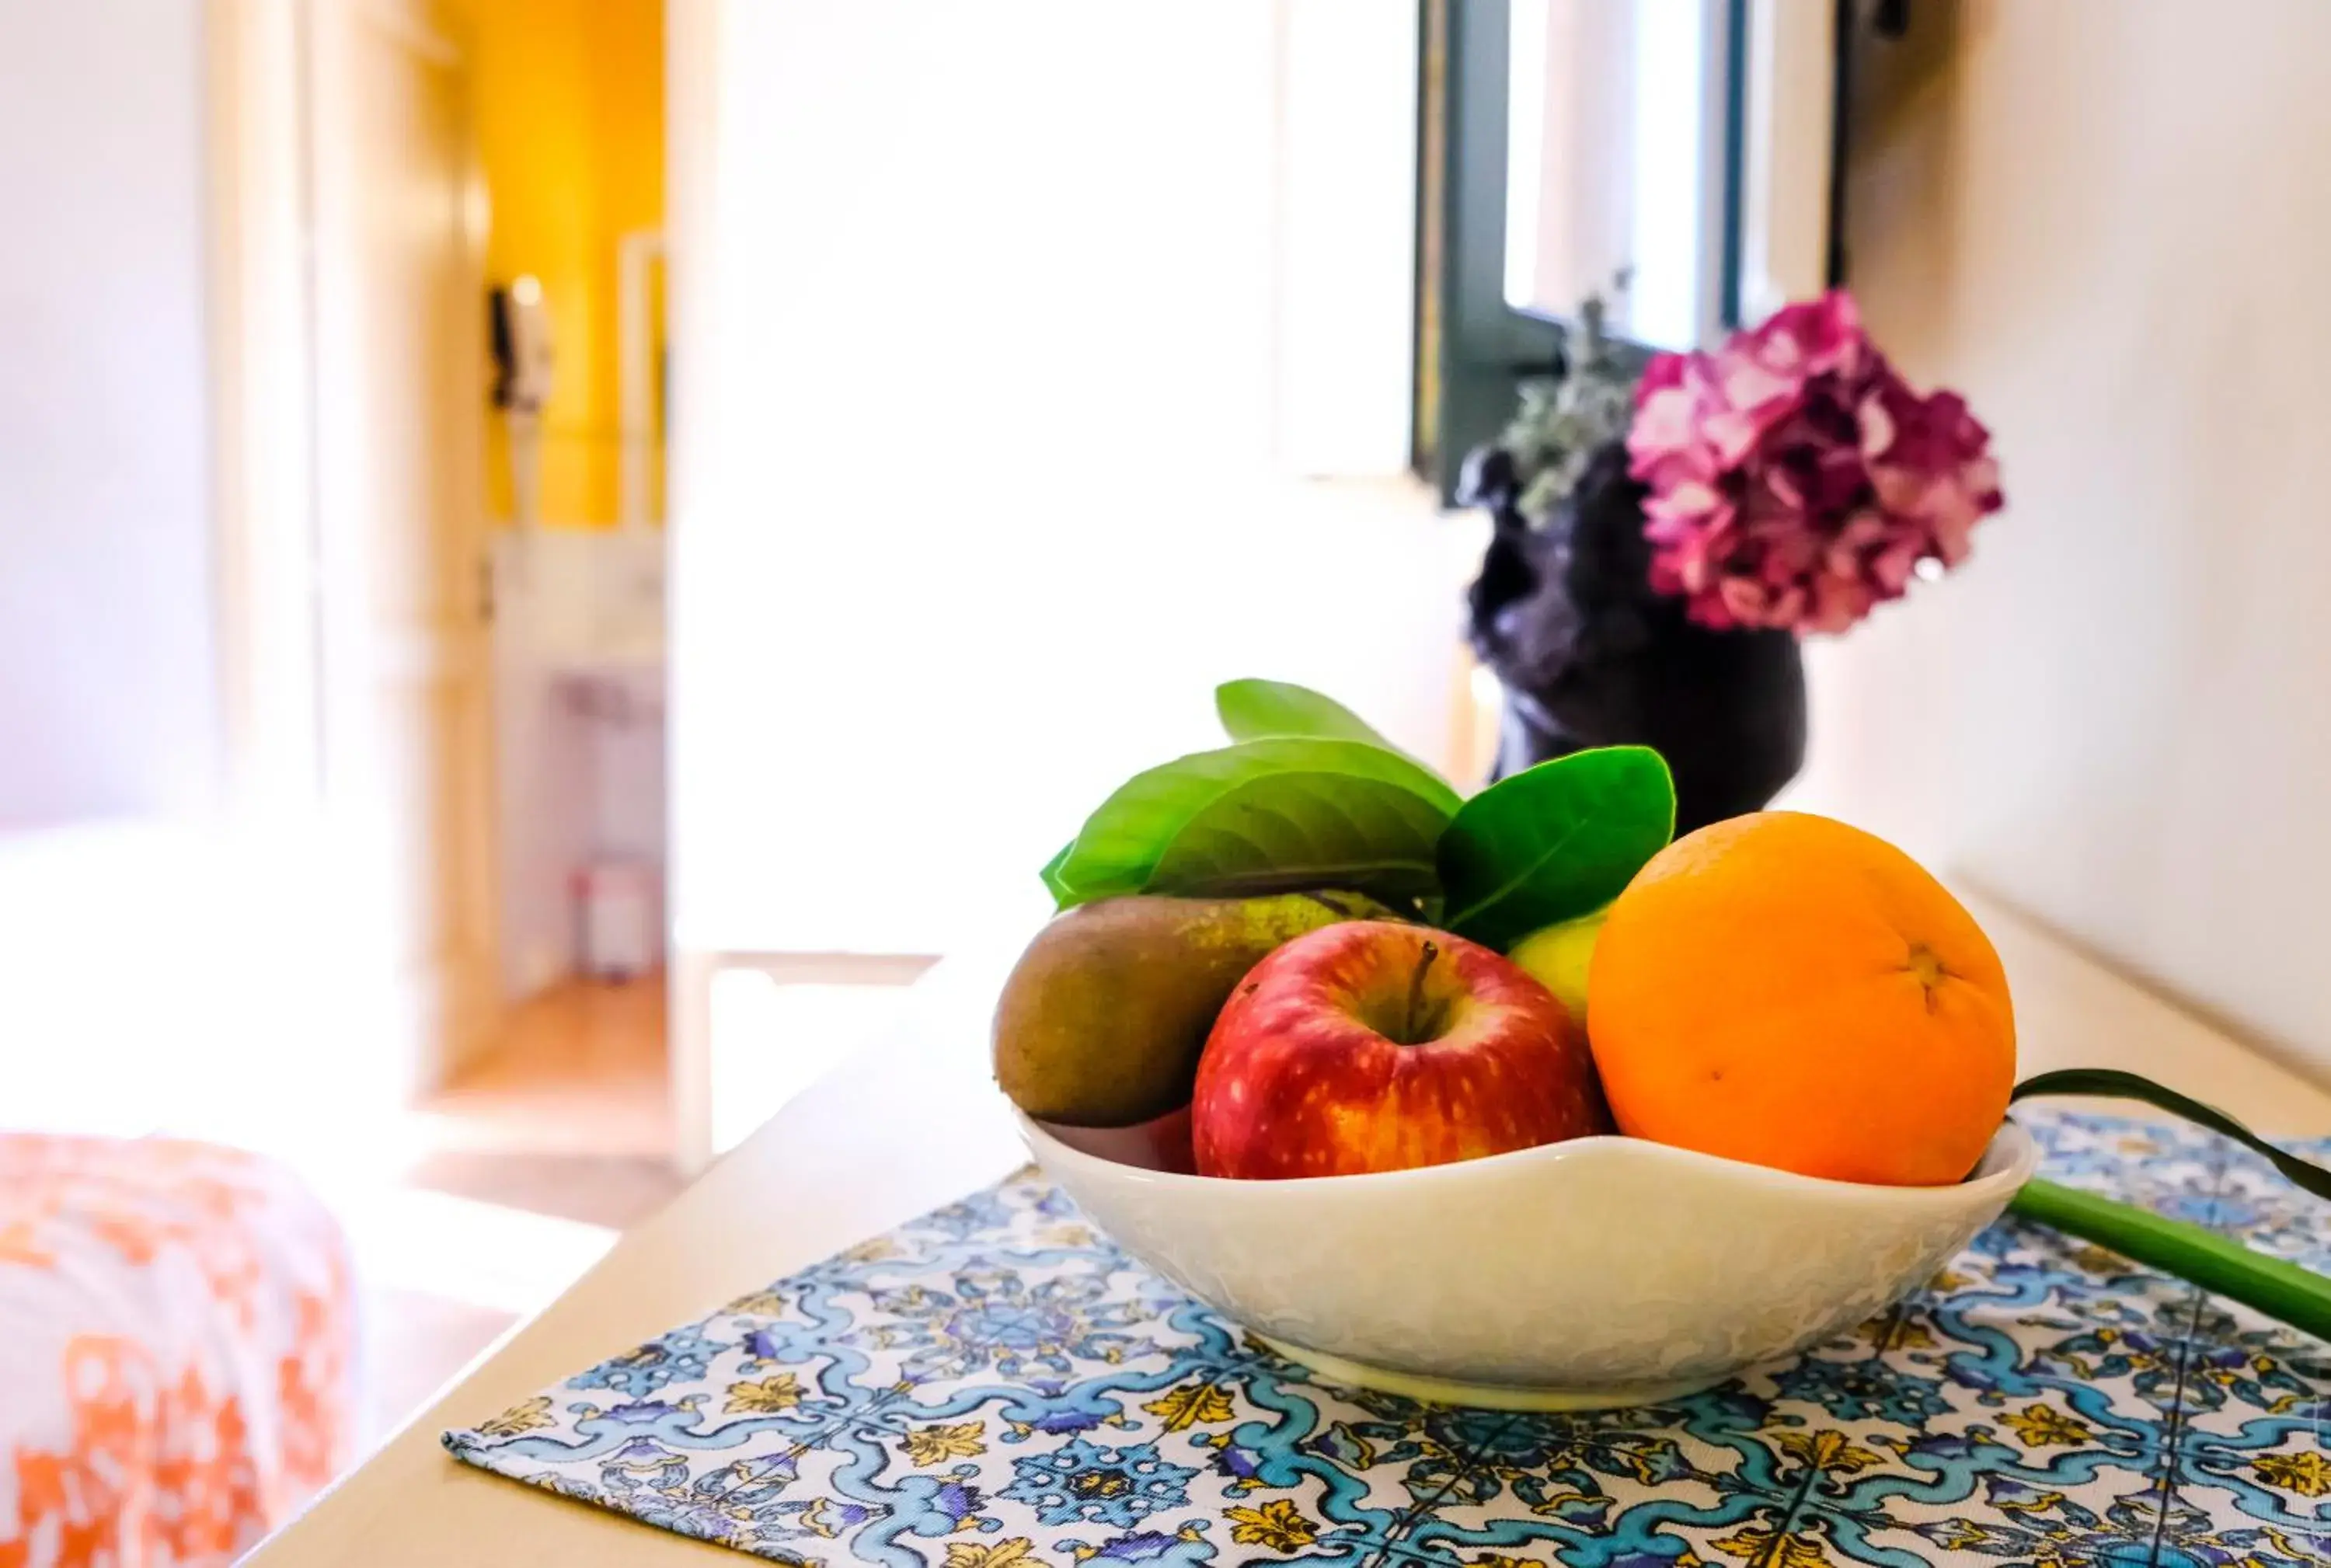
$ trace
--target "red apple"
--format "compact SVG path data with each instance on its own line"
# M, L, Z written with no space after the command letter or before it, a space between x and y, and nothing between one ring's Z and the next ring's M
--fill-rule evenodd
M1470 1159L1613 1129L1582 1026L1544 986L1504 956L1449 933L1392 922L1349 922L1307 934L1272 951L1239 984L1215 1022L1200 1061L1192 1111L1195 1163L1201 1174L1242 1178L1282 1178L1390 1171Z

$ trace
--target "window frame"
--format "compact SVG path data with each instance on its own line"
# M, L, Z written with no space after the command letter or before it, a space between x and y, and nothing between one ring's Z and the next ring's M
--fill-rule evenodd
M1509 304L1505 296L1506 204L1508 164L1511 0L1420 0L1419 18L1417 316L1412 467L1448 507L1455 504L1465 457L1500 432L1511 418L1521 382L1559 371L1568 324L1565 318ZM1718 258L1710 331L1729 330L1742 320L1746 197L1756 138L1749 124L1751 29L1765 22L1751 11L1761 0L1708 0L1712 46L1723 52L1717 67L1717 119L1710 147L1722 185L1710 208ZM1622 339L1621 354L1640 368L1658 349Z

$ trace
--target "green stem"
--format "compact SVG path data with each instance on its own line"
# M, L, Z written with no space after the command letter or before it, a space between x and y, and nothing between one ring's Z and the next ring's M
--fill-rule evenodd
M2286 1261L2265 1256L2190 1223L2168 1219L2129 1204L2036 1179L2028 1182L2011 1204L2017 1214L2087 1240L2244 1305L2318 1337L2331 1339L2331 1280Z
M1403 1045L1419 1043L1418 1022L1418 1011L1422 999L1427 972L1439 954L1439 946L1429 939L1422 943L1420 959L1413 972L1406 1006L1403 1035L1399 1042Z
M2265 1157L2288 1180L2318 1198L2331 1200L2331 1172L2286 1151L2262 1138L2225 1112L2134 1073L2111 1069L2069 1069L2041 1073L2015 1086L2011 1099L2051 1096L2104 1097L2129 1099L2149 1104L2235 1140Z

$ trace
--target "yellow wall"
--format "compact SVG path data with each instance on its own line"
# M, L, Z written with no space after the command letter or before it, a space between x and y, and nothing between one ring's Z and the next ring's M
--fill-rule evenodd
M620 519L616 252L622 235L663 223L663 37L661 0L462 0L472 71L478 145L492 214L487 255L490 280L500 286L524 273L539 279L551 316L557 356L554 391L544 421L541 517L550 525L605 527ZM511 513L508 448L498 413L490 431L490 504L497 518ZM660 300L654 341L663 339Z

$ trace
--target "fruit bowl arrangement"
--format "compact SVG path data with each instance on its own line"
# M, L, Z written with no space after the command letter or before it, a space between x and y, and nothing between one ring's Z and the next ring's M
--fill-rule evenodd
M1060 907L1008 979L994 1014L994 1069L1038 1163L1122 1248L1280 1350L1337 1380L1446 1402L1537 1410L1632 1404L1701 1388L1858 1323L1931 1276L2031 1182L2034 1145L2004 1114L2016 1093L2014 1022L2003 968L1974 917L1907 854L1847 824L1796 813L1756 813L1671 840L1675 795L1660 755L1639 746L1579 752L1515 774L1467 798L1332 699L1298 686L1247 679L1216 692L1231 745L1151 768L1116 790L1042 873ZM2067 1091L2136 1092L2091 1072Z

